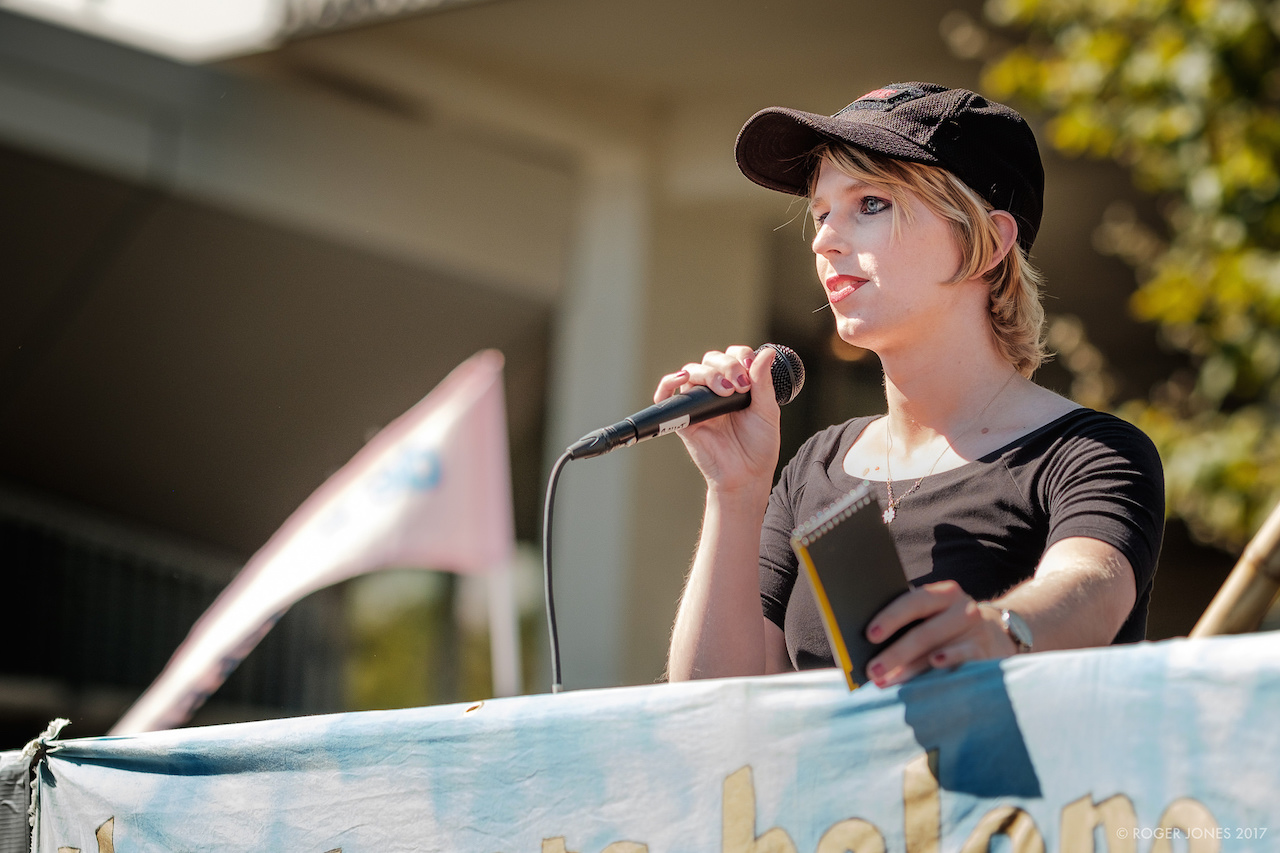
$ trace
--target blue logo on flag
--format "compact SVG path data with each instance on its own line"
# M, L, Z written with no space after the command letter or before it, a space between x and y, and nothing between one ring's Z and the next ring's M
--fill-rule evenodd
M396 457L379 476L375 485L375 491L382 493L390 491L411 491L422 492L431 491L439 485L442 475L442 460L434 448L407 448Z

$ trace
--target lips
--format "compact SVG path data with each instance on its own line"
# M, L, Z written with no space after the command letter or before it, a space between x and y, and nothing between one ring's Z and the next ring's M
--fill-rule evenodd
M833 304L837 303L851 295L868 280L866 279L845 275L834 275L825 279L824 284L828 294L829 302Z

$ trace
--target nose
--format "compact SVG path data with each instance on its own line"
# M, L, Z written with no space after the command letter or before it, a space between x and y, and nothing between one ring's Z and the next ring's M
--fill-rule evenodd
M833 226L829 215L817 228L811 247L814 254L820 256L843 253L845 249L844 241Z

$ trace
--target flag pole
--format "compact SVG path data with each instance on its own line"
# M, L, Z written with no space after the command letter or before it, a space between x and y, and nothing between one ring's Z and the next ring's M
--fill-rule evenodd
M514 560L508 560L492 569L485 577L489 609L490 646L493 681L494 697L514 696L522 694L519 618L515 587L515 571Z
M1194 638L1256 631L1280 591L1280 504L1278 504L1246 547L1238 562L1189 635Z

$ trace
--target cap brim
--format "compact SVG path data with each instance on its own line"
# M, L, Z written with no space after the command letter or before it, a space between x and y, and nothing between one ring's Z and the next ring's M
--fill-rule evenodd
M849 118L827 116L781 107L771 107L756 113L743 125L735 145L735 155L739 168L747 178L764 187L793 195L807 196L812 167L811 152L821 144L833 141L844 142L870 152L929 165L941 165L936 157L925 148L883 127Z

